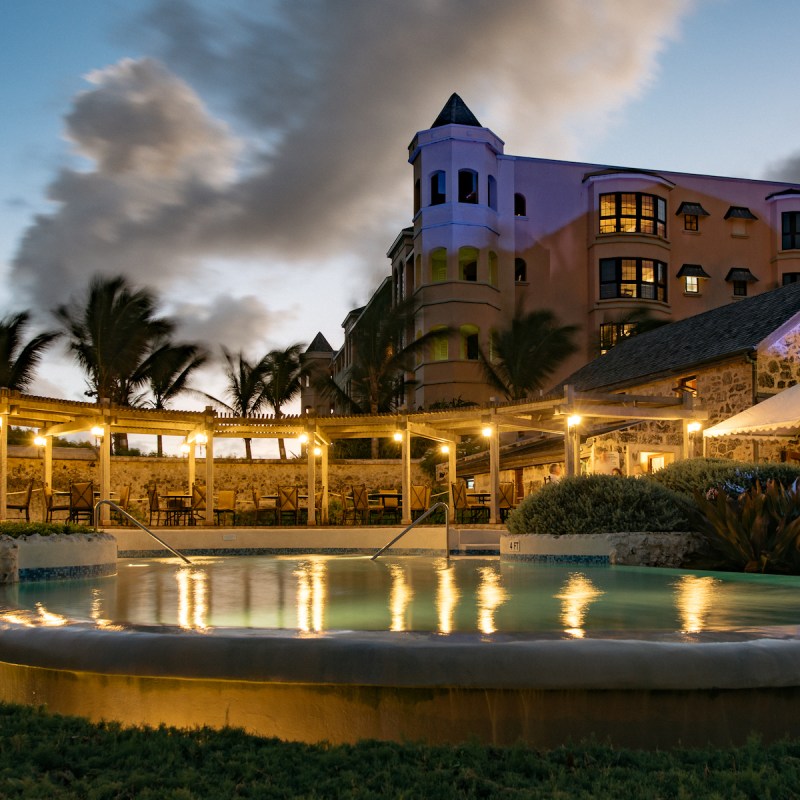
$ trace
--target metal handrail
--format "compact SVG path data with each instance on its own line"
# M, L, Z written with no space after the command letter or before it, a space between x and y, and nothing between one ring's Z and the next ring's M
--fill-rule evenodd
M191 565L192 563L187 557L175 549L132 516L131 514L109 499L101 499L94 505L94 527L96 532L98 530L99 516L99 510L102 505L107 505L126 517L135 525L148 534L168 550L172 553L180 558L186 563Z
M445 508L446 552L446 557L448 561L450 557L449 536L449 508L447 504L443 502L437 502L418 518L409 525L399 534L383 547L378 550L370 559L375 561L382 553L393 545L409 531L428 517L436 510L440 508Z

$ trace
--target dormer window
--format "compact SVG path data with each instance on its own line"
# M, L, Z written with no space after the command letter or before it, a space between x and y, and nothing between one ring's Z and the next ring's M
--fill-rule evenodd
M706 273L702 266L697 264L683 264L675 277L684 279L684 294L696 295L700 295L701 280L709 279L711 276Z
M731 221L731 236L748 236L748 225L753 221L758 219L747 207L731 206L725 214L724 219Z
M733 294L734 297L745 297L748 293L748 283L757 282L758 278L752 274L750 270L746 268L733 268L729 270L725 280L732 284Z
M682 202L676 212L676 216L683 216L684 222L684 230L692 232L699 232L699 221L702 216L709 216L709 212L704 209L700 203L692 202Z

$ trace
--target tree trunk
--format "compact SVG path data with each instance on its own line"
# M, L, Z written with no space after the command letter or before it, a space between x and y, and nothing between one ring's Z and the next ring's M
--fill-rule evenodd
M157 444L156 453L159 458L163 456L163 442L162 435L158 434L157 437Z
M285 440L282 438L278 438L279 455L280 459L284 461L287 459L285 444Z
M251 438L244 438L246 458L248 462L252 462L251 442Z

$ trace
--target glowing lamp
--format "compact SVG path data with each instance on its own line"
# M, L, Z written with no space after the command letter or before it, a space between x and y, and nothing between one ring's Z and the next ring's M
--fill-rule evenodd
M492 433L493 432L491 427L489 426L485 426L482 430L481 432L484 437L487 438L491 437Z
M397 431L393 433L393 438L395 442L402 442L403 438L403 436L402 432L398 431Z
M46 445L47 441L45 437L41 435L36 435L33 441L35 446L39 447L43 447Z
M687 424L687 431L690 433L695 433L699 431L702 427L700 422L694 421Z
M204 445L207 443L208 439L207 435L203 433L197 433L194 438L195 443L199 445Z
M568 417L567 422L568 427L574 427L580 424L583 418L579 415L572 415Z
M305 444L308 443L309 439L308 435L306 433L302 433L298 438L301 444Z
M91 427L91 433L94 437L99 438L103 437L105 432L103 426L98 426Z
M320 456L322 452L322 451L321 447L317 446L315 446L313 450L314 456Z
M442 444L440 448L440 452L444 454L448 454L450 450L449 445L445 444Z
M189 444L184 442L181 446L180 449L181 454L185 456L189 454L190 450L191 449Z

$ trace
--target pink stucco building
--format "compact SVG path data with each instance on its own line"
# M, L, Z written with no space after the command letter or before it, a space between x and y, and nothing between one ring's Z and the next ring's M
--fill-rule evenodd
M429 129L414 134L407 156L413 171L414 201L412 224L400 233L389 250L392 298L414 297L415 316L410 338L445 327L451 333L434 340L417 360L405 404L409 410L459 398L484 403L496 392L485 383L478 355L479 347L491 357L490 332L506 327L515 310L552 309L561 323L579 326L578 350L554 377L555 384L631 332L632 319L643 312L653 319L673 322L800 279L800 185L615 166L568 162L506 154L503 141L489 128L483 126L455 93ZM347 332L345 346L333 359L335 375L344 376ZM358 324L358 310L347 316L348 331Z

